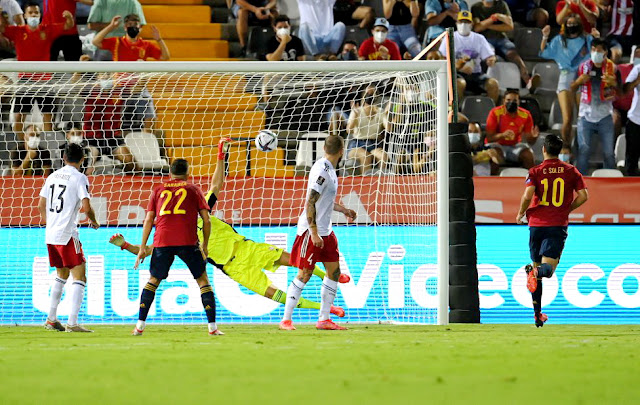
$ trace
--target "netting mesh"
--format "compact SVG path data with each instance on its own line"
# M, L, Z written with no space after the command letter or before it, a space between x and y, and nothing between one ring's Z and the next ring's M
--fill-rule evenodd
M216 146L221 137L233 138L226 162L226 181L213 212L251 241L266 242L290 251L295 237L295 225L305 203L306 176L313 162L323 156L324 139L330 134L345 137L347 149L339 168L338 202L359 213L354 224L335 211L333 219L341 253L341 269L351 275L352 282L341 285L335 304L344 307L349 322L377 322L381 321L435 323L437 298L436 163L437 104L437 76L435 72L323 72L245 73L130 73L4 74L0 79L3 131L1 192L0 323L39 323L46 317L52 271L48 263L43 227L36 210L37 196L47 174L62 166L61 149L66 142L80 142L87 148L83 169L89 176L93 204L103 228L97 231L82 227L80 236L88 262L88 286L80 320L87 323L133 322L137 316L139 294L148 277L148 261L141 271L133 271L135 256L108 243L110 235L121 232L130 243L139 243L146 205L152 188L168 177L168 164L177 157L190 161L192 180L207 192L216 163ZM242 286L211 266L207 268L217 297L219 322L277 322L282 315L283 305L251 292L258 269L247 269ZM169 278L159 287L149 320L153 322L205 322L198 289L185 265L177 260ZM278 135L278 148L270 152L256 150L254 138L264 128ZM283 266L274 273L265 272L274 285L285 291L297 271ZM315 276L304 291L304 298L319 302L321 280ZM316 310L300 309L294 313L294 321L312 322L318 317ZM58 313L65 316L69 306L66 293Z

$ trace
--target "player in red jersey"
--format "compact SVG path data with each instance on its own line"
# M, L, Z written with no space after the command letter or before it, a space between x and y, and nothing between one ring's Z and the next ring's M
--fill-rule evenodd
M153 242L154 248L151 255L150 270L151 277L142 291L138 323L131 334L140 336L144 330L147 316L154 299L156 290L162 280L167 278L171 265L177 255L187 266L200 287L202 303L206 313L210 335L223 335L217 328L215 316L216 312L214 295L206 271L207 248L211 227L209 216L209 209L203 193L198 187L188 181L188 162L183 159L175 159L170 168L171 180L165 182L154 189L147 208L147 214L144 222L142 240L134 268L136 269L147 255L147 242L156 219L156 229ZM203 228L203 239L198 247L198 215L202 218Z
M530 239L529 243L531 259L533 263L526 266L527 278L527 286L532 295L536 327L541 327L548 318L541 310L542 284L541 277L551 278L559 262L567 235L569 213L573 211L585 203L589 197L583 177L575 167L558 159L563 143L561 138L553 133L545 138L543 152L545 160L540 164L530 169L520 207L516 220L517 224L524 224L523 219L526 215L530 229ZM574 191L577 195L574 199Z

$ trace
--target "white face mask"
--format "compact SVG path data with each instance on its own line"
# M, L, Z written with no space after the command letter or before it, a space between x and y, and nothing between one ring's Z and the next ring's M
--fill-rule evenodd
M633 61L633 65L635 66L640 65L640 57L638 58L634 58Z
M99 83L101 88L107 90L112 88L113 86L113 81L108 79L104 80L100 80Z
M83 137L79 135L71 135L69 138L69 143L80 144L82 143Z
M481 139L481 134L479 133L473 132L469 132L468 134L469 140L472 145L475 144L479 143Z
M290 34L290 28L278 28L276 31L277 36L281 38L285 36L289 36Z
M561 154L563 153L559 154L559 159L564 162L570 162L571 155L569 154Z
M375 31L373 34L374 40L378 43L382 43L386 40L387 36L387 33L385 32L379 31Z
M27 144L28 148L33 149L37 149L40 144L40 137L36 136L30 136L27 140Z
M27 17L26 20L27 25L33 28L37 27L39 25L40 21L41 20L37 17Z
M598 64L602 63L604 59L604 54L596 51L595 52L591 52L591 59L593 63Z
M471 32L471 24L465 23L458 23L456 24L457 28L457 31L463 36L468 36Z

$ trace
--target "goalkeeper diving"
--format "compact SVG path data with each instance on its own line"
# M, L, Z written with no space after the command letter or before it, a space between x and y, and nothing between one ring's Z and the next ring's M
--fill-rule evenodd
M231 139L226 138L221 140L218 146L217 164L213 175L210 189L205 196L210 209L211 235L208 244L208 262L218 268L237 283L256 293L284 305L286 301L286 293L273 284L262 269L272 272L276 271L281 265L290 266L290 253L270 244L255 242L241 235L230 225L211 214L217 201L217 197L224 183L225 177L224 163L226 148ZM139 245L129 244L121 234L114 234L109 242L135 255L139 253ZM301 298L296 308L303 308L320 310L320 303ZM331 313L342 318L345 314L343 309L336 306L331 306ZM316 265L313 274L323 280L325 272ZM350 281L349 275L342 273L338 282L345 283ZM201 218L199 221L198 238L202 238ZM153 244L146 248L147 256L152 254Z

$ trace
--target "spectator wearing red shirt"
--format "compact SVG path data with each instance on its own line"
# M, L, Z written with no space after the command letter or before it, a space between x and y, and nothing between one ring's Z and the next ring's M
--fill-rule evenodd
M587 201L588 193L581 173L573 166L558 159L559 154L563 146L563 141L558 135L550 134L545 138L543 149L544 163L530 169L516 221L519 224L523 224L523 217L527 216L530 232L529 247L532 264L527 265L525 269L527 274L527 286L532 295L535 319L536 327L542 327L549 317L541 313L542 293L541 277L550 278L553 274L559 262L566 241L569 214Z
M50 61L57 61L61 50L64 56L65 61L78 61L82 53L82 44L79 38L77 26L75 24L71 28L62 32L52 43L50 51ZM76 10L76 3L80 2L87 5L92 5L94 0L44 0L42 4L43 6L43 15L42 22L47 25L56 24L65 24L65 19L62 14L67 10L75 20Z
M129 14L124 19L124 25L126 32L125 36L106 38L107 35L118 27L122 18L121 16L114 16L110 24L98 33L97 33L92 42L94 46L100 49L108 50L112 52L114 61L145 61L149 59L164 60L168 60L170 57L169 51L159 32L155 26L152 26L152 32L154 39L158 44L140 38L140 28L141 30L140 18L135 14Z
M146 319L155 297L155 292L161 281L167 278L176 255L186 264L200 288L202 303L208 319L209 334L214 335L222 334L217 329L215 315L215 300L206 271L206 259L208 255L208 245L211 227L209 209L203 193L198 187L188 181L188 162L183 159L175 159L172 163L170 170L171 179L155 188L149 202L143 228L142 240L134 268L138 268L143 259L147 256L148 240L155 221L156 227L150 263L150 277L142 292L138 323L132 333L134 335L141 335L145 328ZM197 232L198 226L198 216L202 218L203 228L203 240L198 242Z
M640 3L634 7L634 0L604 0L604 5L609 5L611 8L611 28L607 38L610 42L611 46L610 50L612 61L618 65L623 54L628 55L631 53L632 46L635 45L633 33L634 27L640 23L639 16L637 12L634 18L634 8L640 7Z
M578 14L581 18L585 32L589 33L596 25L596 21L599 15L599 9L593 0L562 0L557 3L556 10L556 22L562 26L571 14Z
M384 18L378 18L375 21L372 31L373 36L365 40L360 47L359 52L360 58L364 60L401 60L401 56L399 48L397 44L387 38L389 27L388 21Z
M40 6L36 3L27 3L24 14L27 24L22 26L6 26L6 21L0 17L0 33L6 38L14 42L18 61L49 61L52 42L66 30L71 29L75 24L72 14L65 10L62 14L65 24L40 24ZM39 73L27 74L21 73L18 84L20 89L15 95L14 111L16 118L13 131L17 134L22 133L25 114L31 113L34 103L38 101L44 122L44 131L52 131L52 115L54 108L54 99L43 89L37 90L34 95L34 89L27 83L39 80L50 80L51 76L45 73ZM24 89L30 90L27 94Z
M518 90L510 89L505 92L503 105L493 108L488 115L486 127L487 140L493 148L498 149L505 160L510 163L517 163L528 169L534 166L534 156L531 147L523 141L533 144L539 135L538 129L533 124L533 120L531 114L523 108L519 107L519 95Z

